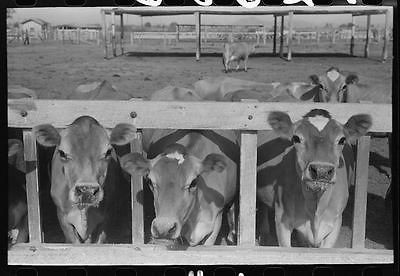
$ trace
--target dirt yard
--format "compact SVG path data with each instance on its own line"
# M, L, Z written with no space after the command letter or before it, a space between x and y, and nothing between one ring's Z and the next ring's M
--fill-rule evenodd
M10 44L8 48L7 60L8 64L8 85L19 85L34 90L40 99L66 99L79 85L98 81L107 80L119 90L127 93L133 97L145 97L158 90L168 85L186 87L190 88L195 81L209 77L224 75L221 57L201 57L200 61L196 62L194 57L179 57L175 56L155 57L122 56L108 60L103 59L103 48L96 45L80 44L63 44L57 42L35 43L28 46L17 44ZM338 56L334 57L320 56L294 56L293 61L287 62L277 57L254 57L249 59L249 69L247 73L243 71L229 73L230 77L263 82L307 81L310 74L323 74L330 66L335 66L342 70L356 72L360 77L360 82L377 88L372 100L377 103L391 103L392 69L391 49L386 63L380 62L378 58L380 54L381 48L371 47L372 59ZM389 184L390 169L387 139L383 138L377 138L372 141L368 194L366 242L366 248L392 248L392 213L385 210L384 197ZM351 233L352 199L351 197L348 206L345 212L342 230L336 247L350 247ZM55 242L62 235L59 228L45 234L45 240ZM342 53L348 52L344 47ZM56 222L53 217L51 221Z

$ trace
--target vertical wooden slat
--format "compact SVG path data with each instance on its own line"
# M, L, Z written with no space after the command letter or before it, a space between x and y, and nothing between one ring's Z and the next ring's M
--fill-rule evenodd
M354 39L355 33L355 18L352 14L352 22L351 33L350 50L350 55L353 56L354 54L354 49L355 37Z
M195 19L195 23L196 41L196 61L199 61L200 57L201 49L201 16L199 12L195 12L194 15Z
M276 46L277 30L277 17L278 16L274 15L274 28L273 43L273 54L276 55Z
M112 51L114 58L116 55L116 43L115 26L115 12L113 11L111 11L111 18L112 22L111 29L112 34L111 32Z
M293 11L291 11L289 12L288 31L288 53L287 60L290 61L292 57L292 40L293 24L292 25L293 17Z
M367 58L369 57L369 51L370 35L370 31L371 19L371 15L367 15L367 22L366 37L364 53L364 57Z
M24 159L26 163L26 190L27 194L28 216L29 238L29 243L41 243L42 241L41 221L39 201L39 193L38 170L37 152L36 145L36 140L31 130L23 130L24 154Z
M385 13L385 20L384 37L384 41L382 55L382 61L385 62L388 56L388 42L389 36L388 32L389 18L389 13L388 9Z
M370 136L363 136L358 140L357 151L357 158L355 187L354 200L353 223L352 244L352 248L358 248L356 249L364 248L365 244L366 213L367 203L368 175L369 160L370 140Z
M106 16L105 11L102 10L101 12L103 28L103 35L104 51L104 58L107 59L107 31L106 20Z
M123 14L121 14L120 17L120 41L121 55L124 55L124 45L123 47L124 39L124 27L123 18Z
M144 201L143 192L143 180L142 176L136 175L131 176L131 197L132 219L132 243L139 244L144 244L144 227L143 204L143 199ZM131 143L131 151L134 152L142 153L142 133L137 131L136 137ZM139 202L138 197L139 193L141 196L141 203Z
M240 183L239 226L239 230L238 245L243 246L255 246L255 230L256 198L256 178L257 156L257 131L243 131L241 134L240 166Z
M284 35L284 17L282 14L281 19L281 23L280 40L280 56L282 59L283 55L283 51Z

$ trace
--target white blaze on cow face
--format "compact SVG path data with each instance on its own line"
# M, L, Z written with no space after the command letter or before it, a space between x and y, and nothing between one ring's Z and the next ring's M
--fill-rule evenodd
M338 79L340 75L338 71L334 70L330 70L332 71L327 72L327 76L332 82Z
M322 116L318 115L314 117L308 117L309 122L313 125L320 131L322 131L328 123L330 120L329 118Z
M185 160L183 154L178 152L172 152L174 153L170 153L165 156L170 159L175 159L177 160L179 165L183 163Z

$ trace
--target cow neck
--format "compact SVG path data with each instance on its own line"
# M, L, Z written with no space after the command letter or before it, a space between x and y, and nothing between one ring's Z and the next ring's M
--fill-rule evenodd
M212 142L218 146L221 151L229 158L234 162L238 164L240 155L239 154L240 150L239 146L227 138L211 130L178 130L171 133L163 137L155 142L150 144L149 150L147 154L147 158L152 159L158 155L162 153L166 146L175 143L187 135L191 133L198 133Z

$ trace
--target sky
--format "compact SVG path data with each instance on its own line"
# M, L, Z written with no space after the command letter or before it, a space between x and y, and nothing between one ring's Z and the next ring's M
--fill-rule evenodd
M92 24L101 23L100 11L103 7L81 7L73 8L58 7L54 8L17 8L10 22L21 21L25 19L33 17L42 19L49 22L53 25L64 24ZM269 15L252 16L240 15L217 16L213 15L202 15L202 24L264 24L271 24L273 20L273 16ZM327 23L331 23L335 26L351 22L351 14L340 14L338 15L295 15L294 20L294 26L303 27L313 26L317 25L322 26ZM194 20L193 15L179 15L175 16L167 16L143 17L143 23L149 22L152 24L163 24L167 25L172 22L176 22L180 24L193 24ZM141 21L139 16L133 15L125 15L124 20L124 24L128 25L132 24L139 25ZM372 15L370 24L384 26L384 15ZM365 26L366 18L365 16L356 17L356 24ZM392 21L390 17L390 25L392 25Z

